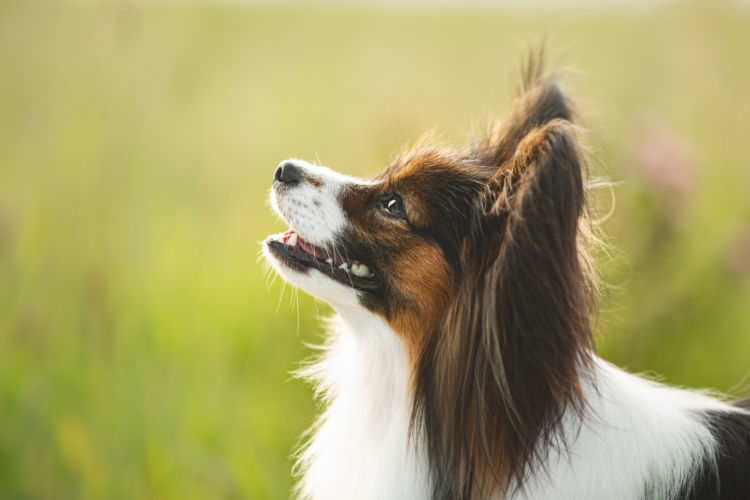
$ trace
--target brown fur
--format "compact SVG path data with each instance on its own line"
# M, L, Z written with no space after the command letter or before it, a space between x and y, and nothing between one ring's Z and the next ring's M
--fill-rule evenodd
M387 319L396 333L403 337L410 349L411 358L415 357L428 332L435 328L448 302L451 273L438 246L434 244L422 243L394 261L393 274L398 277L394 284L411 303L413 307L403 307L393 311Z
M312 185L316 187L320 187L323 184L321 179L313 175L307 174L305 174L305 181Z

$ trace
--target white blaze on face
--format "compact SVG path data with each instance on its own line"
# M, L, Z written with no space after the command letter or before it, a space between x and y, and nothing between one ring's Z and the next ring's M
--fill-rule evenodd
M280 165L291 163L301 171L301 179L293 184L275 181L271 191L271 205L281 217L297 234L292 236L296 241L297 235L305 241L332 254L343 251L338 244L338 239L349 224L341 202L342 191L353 184L365 184L361 180L340 174L326 167L314 165L302 160L290 159ZM315 269L309 269L301 272L292 268L272 253L267 242L263 249L267 259L285 280L309 293L334 305L347 306L359 306L358 294L356 290L334 280ZM270 240L283 241L283 234L271 235Z
M326 167L314 165L302 160L292 159L281 163L291 162L303 171L306 178L294 185L275 183L271 191L271 202L274 209L304 240L322 248L330 247L348 224L340 199L342 190L347 185L359 183L357 179L340 174Z

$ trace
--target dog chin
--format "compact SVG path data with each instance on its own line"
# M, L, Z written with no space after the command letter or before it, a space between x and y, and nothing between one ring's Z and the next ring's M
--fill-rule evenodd
M358 292L352 288L335 281L320 271L315 269L309 268L303 271L299 271L292 268L273 253L270 247L270 239L263 242L263 253L266 259L280 276L290 284L299 288L305 292L326 302L335 308L344 308L361 307L358 296Z

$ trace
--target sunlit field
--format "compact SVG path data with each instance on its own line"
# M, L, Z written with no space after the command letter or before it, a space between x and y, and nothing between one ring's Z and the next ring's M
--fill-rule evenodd
M431 128L452 145L467 141L469 128L508 111L521 54L546 39L550 68L568 68L568 83L588 132L591 174L618 182L614 188L594 191L592 201L611 248L601 253L603 294L596 324L598 346L605 356L632 370L659 374L668 382L750 396L750 10L722 2L595 14L357 8L279 8L195 3L155 5L137 2L4 2L0 4L0 498L170 498L289 498L292 483L290 455L301 432L312 422L315 408L310 388L289 374L323 337L319 321L331 310L269 276L257 256L265 234L285 229L266 206L266 195L275 165L287 156L309 159L355 175L375 174L397 150Z

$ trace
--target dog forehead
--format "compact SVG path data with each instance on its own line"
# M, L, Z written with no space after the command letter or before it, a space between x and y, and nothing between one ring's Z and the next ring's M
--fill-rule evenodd
M418 179L455 169L460 169L460 161L451 157L447 152L437 148L420 148L401 155L393 160L388 166L383 174L382 178L396 181L401 180Z
M434 195L439 193L447 183L451 182L453 177L459 173L460 167L452 162L433 153L425 153L416 155L410 154L407 158L396 160L390 164L379 178L384 192L398 193L403 197L417 198L426 202Z

